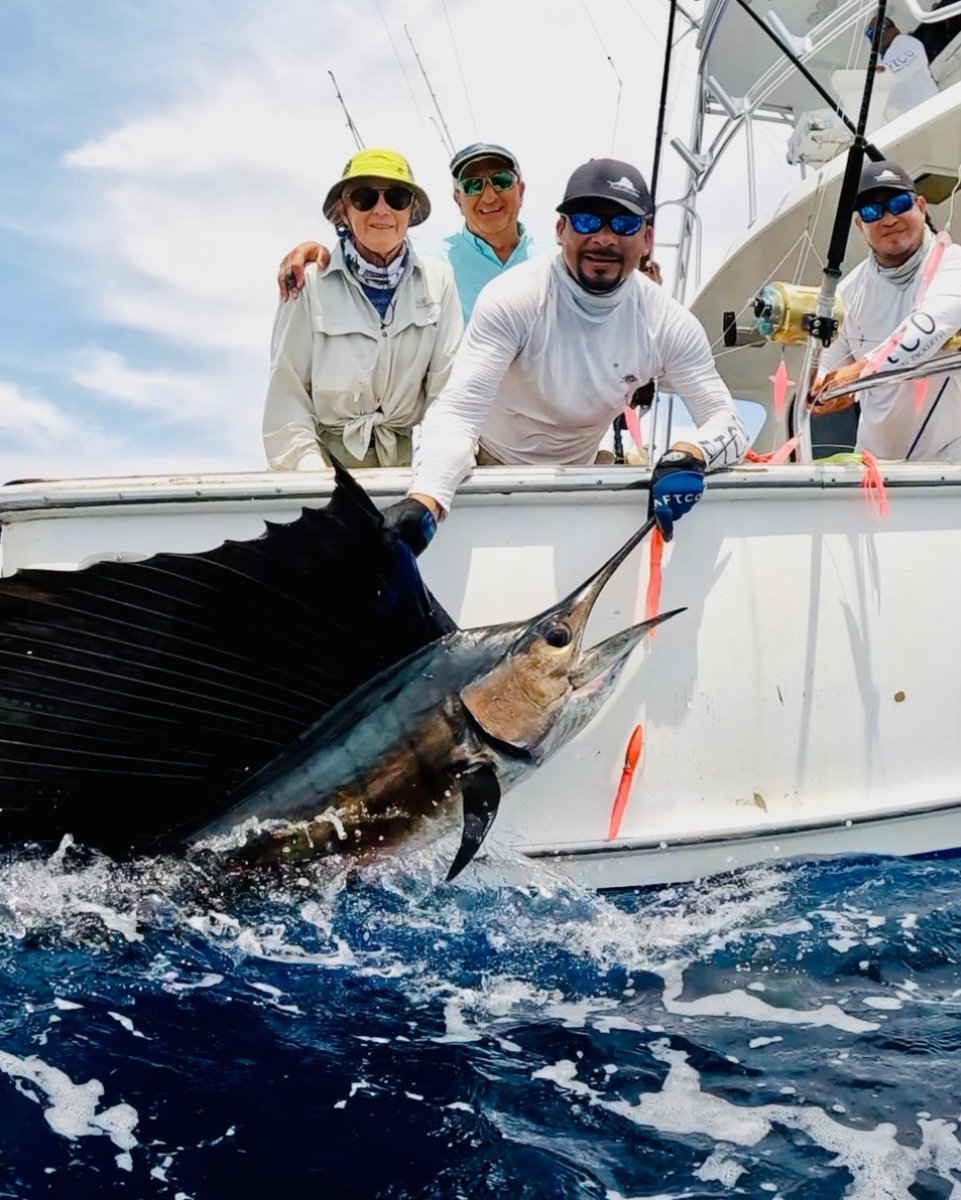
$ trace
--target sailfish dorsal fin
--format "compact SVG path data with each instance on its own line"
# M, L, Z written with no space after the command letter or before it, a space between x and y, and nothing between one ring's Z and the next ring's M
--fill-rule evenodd
M268 523L263 536L195 554L160 554L141 562L101 562L77 572L26 570L0 581L0 844L30 840L56 841L64 833L115 854L170 844L181 829L224 804L228 792L270 760L308 726L370 678L450 631L454 625L430 595L408 550L385 532L382 519L369 497L344 469L337 467L336 488L326 508L305 510L292 524Z

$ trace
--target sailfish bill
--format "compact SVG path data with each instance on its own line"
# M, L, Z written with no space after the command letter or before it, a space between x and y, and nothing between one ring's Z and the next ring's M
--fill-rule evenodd
M76 572L26 570L0 581L0 845L58 841L65 834L117 857L184 850L216 839L226 856L250 863L283 862L309 855L376 851L399 842L461 803L464 829L449 878L469 864L494 822L502 793L582 729L603 704L628 656L649 628L674 612L633 627L582 653L586 620L607 579L644 534L640 530L586 584L534 620L459 631L424 585L412 554L391 534L365 491L338 466L335 491L325 509L307 509L292 524L268 524L263 536L196 554L161 554L140 562L102 562Z

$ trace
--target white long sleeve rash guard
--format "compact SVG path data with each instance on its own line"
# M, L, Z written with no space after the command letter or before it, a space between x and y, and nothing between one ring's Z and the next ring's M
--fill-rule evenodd
M601 296L586 292L571 278L558 251L519 265L483 288L456 356L450 378L424 419L410 492L429 495L447 510L458 485L474 465L477 441L499 461L509 464L587 464L594 461L603 435L639 387L653 379L682 396L698 427L695 442L703 452L708 469L732 465L743 456L748 438L729 391L718 374L704 330L694 317L649 279L635 271L613 295Z
M915 37L899 33L893 40L882 58L880 65L891 74L891 87L885 110L886 119L891 120L937 94L938 88L931 74L927 57L923 44Z
M843 280L838 288L845 314L839 335L821 359L822 374L859 359L870 359L894 335L886 366L914 366L935 356L946 340L961 329L961 245L949 244L920 304L917 299L926 262L936 246L934 235L927 233L923 244L911 259L895 268L880 268L872 254ZM913 382L877 386L857 393L861 408L856 447L884 459L961 461L961 374L930 377L920 414L916 408L917 391Z

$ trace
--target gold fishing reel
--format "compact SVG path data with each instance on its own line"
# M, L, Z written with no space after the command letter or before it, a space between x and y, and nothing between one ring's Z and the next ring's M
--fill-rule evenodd
M791 345L805 343L811 335L820 293L819 287L779 282L772 282L763 286L753 301L753 324L749 330L737 326L735 312L725 312L723 319L724 344L729 347L740 345L762 345L766 340ZM942 351L961 351L961 331L943 344ZM844 318L843 301L835 296L833 316L840 326Z
M754 331L765 339L785 344L799 344L807 341L811 333L811 326L816 312L820 288L780 282L773 282L763 286L753 302L754 322ZM835 297L833 315L839 324L843 321L844 311L840 298Z

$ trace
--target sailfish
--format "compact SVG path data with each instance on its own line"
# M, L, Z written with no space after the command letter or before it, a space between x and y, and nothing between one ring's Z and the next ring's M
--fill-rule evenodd
M460 807L463 833L447 878L453 878L471 861L495 820L502 794L584 728L607 699L627 658L646 632L674 611L633 626L584 651L587 619L606 582L648 530L645 525L571 595L530 620L460 631L426 587L409 548L387 529L376 506L349 472L336 465L336 485L326 508L307 508L290 524L267 522L264 534L199 553L162 553L138 562L101 561L76 572L27 569L0 580L0 846L57 842L66 835L115 857L174 852L215 844L227 860L244 864L281 863L316 854L363 854L396 845Z

